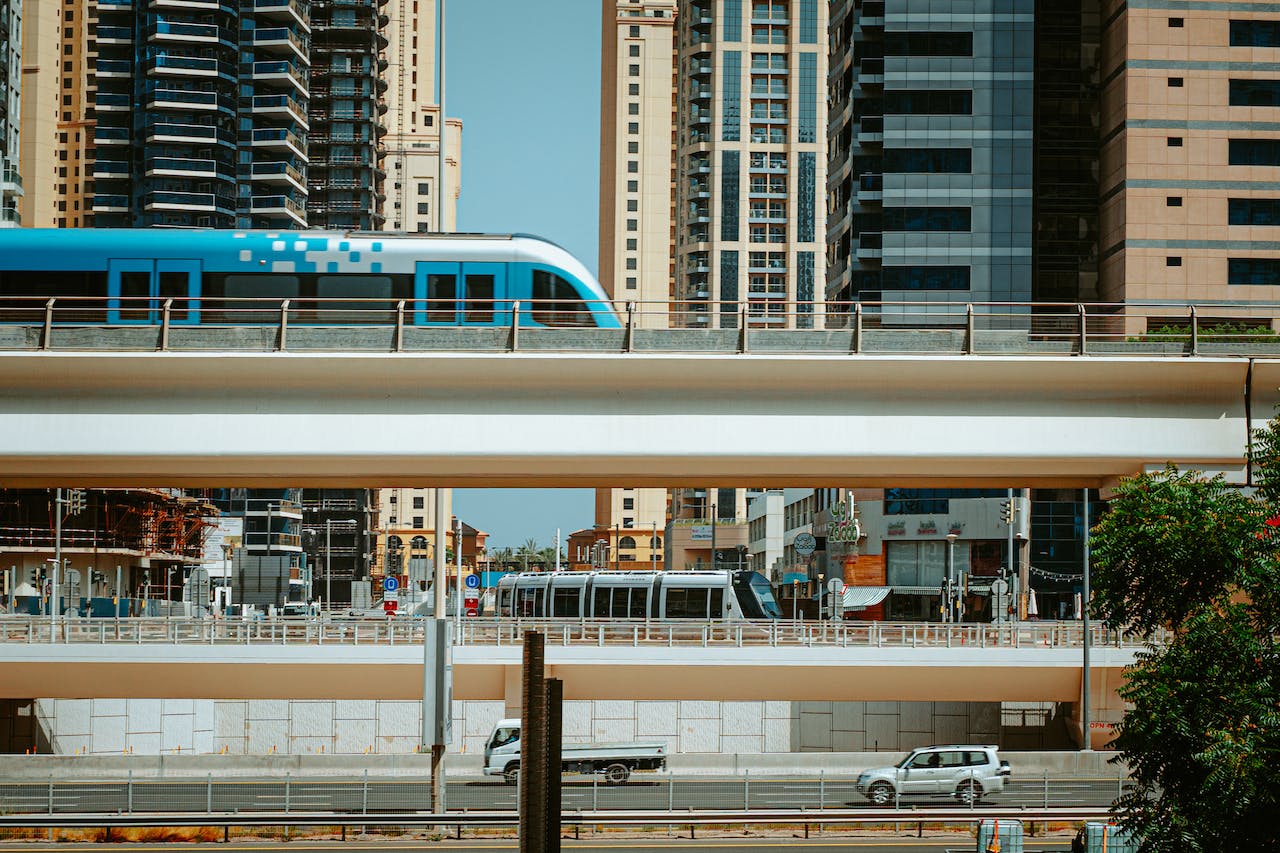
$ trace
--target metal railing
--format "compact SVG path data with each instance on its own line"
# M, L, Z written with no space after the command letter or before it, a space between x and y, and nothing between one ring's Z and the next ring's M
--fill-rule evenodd
M1083 626L1078 622L946 623L844 622L625 621L580 619L515 619L476 617L463 619L455 642L461 646L519 646L525 630L542 630L549 646L707 647L880 648L1075 649L1083 645ZM345 618L328 615L315 617L204 618L60 618L55 626L46 616L0 616L0 643L93 643L225 645L389 645L422 643L424 623L412 618ZM1095 625L1090 630L1091 646L1135 649L1147 646L1148 638L1136 637ZM1150 637L1151 642L1164 643L1164 633Z
M310 351L466 351L913 354L1008 356L1251 356L1280 354L1280 303L1240 303L1229 305L881 302L799 302L772 297L743 301L636 302L476 299L462 301L425 299L145 297L6 297L0 301L0 350L57 349L61 350ZM298 140L287 130L254 131L283 139Z

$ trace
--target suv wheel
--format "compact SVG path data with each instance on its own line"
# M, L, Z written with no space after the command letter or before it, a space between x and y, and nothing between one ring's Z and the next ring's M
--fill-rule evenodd
M879 782L872 785L869 790L867 796L868 800L875 806L882 807L889 805L892 801L894 797L893 789L887 783Z
M983 793L982 785L975 781L964 781L958 787L955 794L956 798L962 803L967 806L975 805L980 801Z

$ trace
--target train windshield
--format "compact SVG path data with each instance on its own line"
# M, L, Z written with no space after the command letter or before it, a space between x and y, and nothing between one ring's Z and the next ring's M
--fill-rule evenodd
M744 616L749 619L775 619L782 617L781 611L774 597L772 588L767 579L755 572L740 572L735 574L733 583Z
M533 270L532 312L533 320L543 325L561 327L583 327L596 325L591 310L573 284L548 270L537 269Z

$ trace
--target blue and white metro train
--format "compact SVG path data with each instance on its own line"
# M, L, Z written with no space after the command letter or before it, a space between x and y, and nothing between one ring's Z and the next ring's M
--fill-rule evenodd
M519 322L521 326L621 327L607 296L590 272L567 251L541 238L523 235L409 235L375 232L285 232L151 229L0 229L0 306L8 312L35 304L15 297L54 297L59 321L119 324L157 324L165 301L170 299L169 323L186 325L275 323L282 301L290 300L291 322L351 325L383 323L399 302L404 301L406 325L509 326L515 301L521 302Z
M510 574L500 578L497 588L496 610L499 617L534 618L586 618L619 620L672 619L721 620L766 620L780 618L781 614L768 581L756 571L576 571Z

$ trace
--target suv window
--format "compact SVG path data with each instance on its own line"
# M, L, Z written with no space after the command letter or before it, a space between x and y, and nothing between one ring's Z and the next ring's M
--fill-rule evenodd
M948 751L940 754L941 762L941 766L945 768L952 768L966 766L966 755L973 754L959 751Z
M984 766L988 764L988 758L986 753L981 751L975 752L965 752L965 766Z
M935 768L939 766L939 753L923 753L917 754L908 766L915 769L928 768Z

